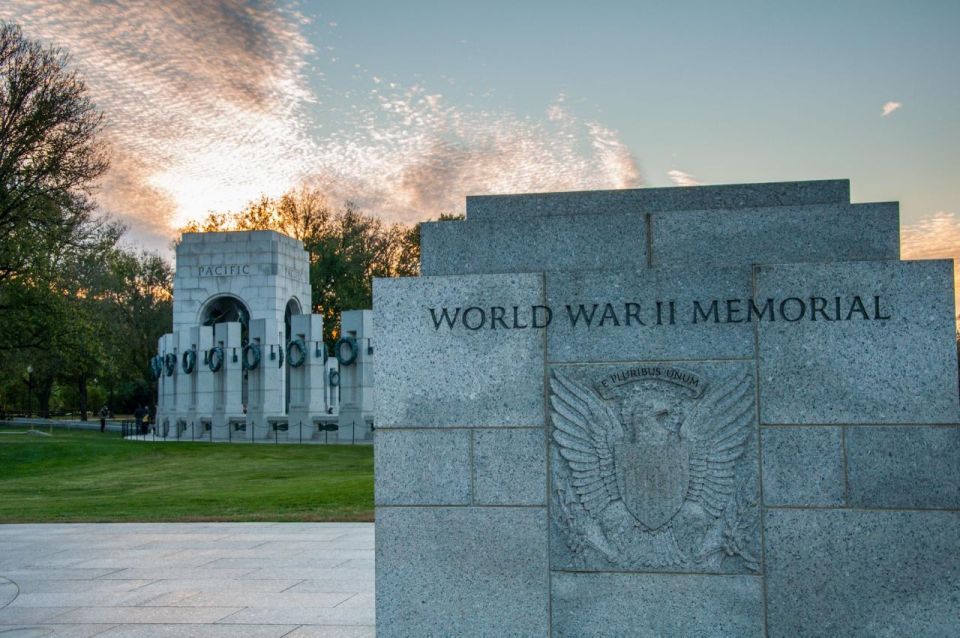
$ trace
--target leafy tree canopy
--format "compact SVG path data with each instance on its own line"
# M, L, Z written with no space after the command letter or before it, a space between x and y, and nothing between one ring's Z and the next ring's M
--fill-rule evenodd
M109 165L99 138L104 120L89 98L83 79L69 67L69 56L59 48L47 47L25 37L18 26L0 21L0 408L19 412L32 404L43 415L59 402L72 411L86 411L91 383L99 401L114 398L119 404L150 399L152 383L145 366L159 335L168 330L171 319L170 297L172 272L158 255L133 253L118 246L125 229L122 225L94 215L93 186Z

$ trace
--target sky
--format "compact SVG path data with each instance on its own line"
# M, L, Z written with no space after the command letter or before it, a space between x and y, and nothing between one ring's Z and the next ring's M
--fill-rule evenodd
M18 22L28 36L66 47L106 117L105 137L113 162L96 195L102 210L127 222L131 242L165 252L180 225L212 211L236 210L260 194L276 196L304 181L323 188L334 202L349 200L387 221L411 222L463 211L467 194L849 178L854 201L900 201L904 257L960 257L960 2L805 1L801 2L514 2L347 1L279 3L214 0L64 1L8 0L0 5L0 19Z

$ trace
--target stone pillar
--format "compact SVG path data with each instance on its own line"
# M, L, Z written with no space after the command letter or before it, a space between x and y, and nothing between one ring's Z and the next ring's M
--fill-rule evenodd
M290 341L303 340L303 363L296 367L291 364L298 355L294 348L292 357L288 356L287 363L290 367L290 383L291 395L289 404L288 437L291 440L310 439L315 431L313 420L314 416L324 415L326 406L326 391L323 333L323 320L321 315L313 314L292 316ZM317 357L318 343L320 352Z
M213 376L208 364L208 353L213 344L213 326L197 326L191 329L191 340L196 348L196 361L194 373L190 376L194 378L194 402L192 406L190 421L194 424L194 436L199 439L209 440L211 436L211 431L207 429L206 424L212 428L213 404Z
M275 319L257 319L250 322L250 340L245 353L241 353L241 362L246 358L249 365L254 363L253 346L260 347L260 363L247 371L248 394L246 423L248 436L252 436L254 440L272 439L274 435L267 419L283 415L284 401L284 377L283 370L280 366L280 350L284 342L282 326Z
M173 376L175 397L174 402L174 418L170 421L174 429L167 437L175 439L190 439L190 418L192 407L195 402L194 394L195 388L195 376L185 372L182 366L184 353L191 349L191 328L185 328L174 332L176 361L175 371Z
M157 340L157 357L160 361L160 373L157 379L157 395L155 399L156 411L156 420L158 424L167 410L166 401L166 387L167 379L163 369L164 339L165 335L161 335ZM147 406L149 412L150 405Z
M344 311L341 316L341 336L334 353L340 363L340 383L341 383L338 438L341 443L372 441L372 430L374 403L373 344L373 312L369 310ZM355 348L355 359L350 352L351 347ZM352 340L353 346L349 345L348 340Z
M219 371L212 373L213 411L213 438L217 440L231 440L235 437L244 438L244 432L229 432L230 421L238 422L244 420L242 395L241 342L241 325L237 322L215 324L213 331L213 345L223 349L223 361ZM208 358L213 353L208 352Z

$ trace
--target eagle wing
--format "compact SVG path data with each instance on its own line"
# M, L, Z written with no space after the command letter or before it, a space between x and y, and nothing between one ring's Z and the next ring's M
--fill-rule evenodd
M744 451L754 414L753 393L749 375L733 375L722 382L717 389L702 400L685 420L680 429L680 437L690 442L689 482L687 500L695 501L715 517L719 517L735 489L735 464Z
M605 403L590 390L555 370L550 380L551 394L550 399L554 441L559 445L559 453L568 463L572 475L571 482L580 502L586 510L595 515L600 513L612 502L620 498L614 463L613 442L623 437L623 428L616 416Z

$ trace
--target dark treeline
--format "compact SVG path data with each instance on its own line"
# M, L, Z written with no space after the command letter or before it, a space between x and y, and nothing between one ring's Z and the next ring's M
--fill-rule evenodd
M69 57L61 50L26 39L17 25L0 22L0 409L6 412L96 411L108 400L115 410L128 410L151 396L151 383L143 362L171 320L171 268L157 255L131 251L120 246L124 226L96 215L91 186L108 168L108 160L99 139L103 119L90 100L83 80L69 68Z
M147 365L160 335L172 329L172 266L159 255L123 247L124 225L97 215L93 188L110 164L101 140L103 117L90 100L84 80L71 68L68 54L56 47L46 47L24 36L18 25L0 22L0 413L71 414L84 416L106 405L115 413L131 413L138 403L154 401L155 386ZM211 213L206 219L189 224L183 231L249 230L273 229L303 241L311 256L312 310L324 316L327 340L333 341L341 310L371 307L371 278L418 274L419 261L419 226L389 225L347 203L336 207L318 190L301 186L276 199L263 197L235 212Z

